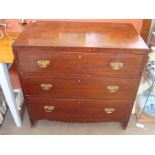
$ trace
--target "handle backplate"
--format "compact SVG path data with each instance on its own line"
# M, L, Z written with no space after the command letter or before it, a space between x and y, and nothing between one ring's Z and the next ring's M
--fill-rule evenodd
M50 64L50 60L38 60L37 63L40 68L47 68Z
M51 89L53 86L52 84L48 84L47 82L47 84L44 83L40 84L40 85L42 89L47 91Z
M115 112L115 108L104 108L104 112L108 113L106 114L110 114L114 112Z
M110 65L111 66L113 70L120 70L123 66L124 64L121 62L111 62Z
M119 90L119 86L114 85L110 85L108 86L107 87L107 88L110 93L114 93L118 91Z
M45 113L46 112L54 112L52 111L56 108L53 106L44 106Z

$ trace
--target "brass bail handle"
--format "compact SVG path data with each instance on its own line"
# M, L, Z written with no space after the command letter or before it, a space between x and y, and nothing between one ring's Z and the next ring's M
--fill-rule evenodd
M119 70L123 67L124 63L115 61L116 62L111 62L110 65L111 66L113 70Z
M47 91L51 89L53 86L52 84L43 84L45 83L41 84L40 85L42 89Z
M40 68L47 68L50 64L50 60L38 60L37 63Z
M109 85L111 86L107 86L107 88L110 93L114 93L118 91L119 90L119 86L113 85Z
M104 108L104 110L107 114L111 114L111 113L115 112L115 108Z
M52 111L56 108L53 106L44 106L45 113L46 112L54 112Z

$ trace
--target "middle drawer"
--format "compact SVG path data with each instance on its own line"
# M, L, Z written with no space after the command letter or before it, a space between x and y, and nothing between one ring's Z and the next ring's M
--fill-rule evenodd
M43 77L45 76L29 76L25 75L20 79L22 79L22 83L25 95L30 96L42 97L63 98L74 98L81 99L79 98L88 99L114 99L129 100L133 97L134 97L137 91L139 80L135 79L120 79L122 80L115 78L79 78L74 78L49 76Z

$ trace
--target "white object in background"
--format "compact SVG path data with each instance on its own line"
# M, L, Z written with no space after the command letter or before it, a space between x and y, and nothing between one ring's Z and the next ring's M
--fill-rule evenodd
M17 93L22 91L22 89L20 88L16 89L13 89L14 92L18 92Z
M155 47L150 48L152 49L152 52L149 53L149 61L152 62L150 61L155 61Z
M7 109L7 107L5 102L4 99L0 107L0 112L4 115Z
M155 46L151 46L151 50L154 51L155 51Z
M21 88L16 89L12 90L15 92L13 93L17 93L16 100L16 102L18 110L22 110L22 109L24 102L24 97L23 92Z
M135 108L136 110L136 103L135 101L132 109L132 114L135 114L136 112Z
M24 19L21 19L21 23L24 23Z
M3 116L1 112L0 113L0 124L2 124L3 120Z
M143 94L143 92L149 89L151 85L151 80L148 81L144 80L146 81L141 80L144 82L141 82L141 83L138 90L137 95L139 95Z
M137 123L136 126L137 127L141 128L145 130L148 128L144 128L146 127L142 124Z
M151 50L154 51L155 51L155 46L151 46Z
M19 112L17 108L16 102L14 94L11 83L8 71L7 66L6 64L0 63L0 84L2 88L4 95L6 99L6 101L13 117L17 127L21 127L22 123L21 118Z
M22 110L23 105L24 103L24 99L22 90L20 90L17 95L16 98L16 102L18 110Z

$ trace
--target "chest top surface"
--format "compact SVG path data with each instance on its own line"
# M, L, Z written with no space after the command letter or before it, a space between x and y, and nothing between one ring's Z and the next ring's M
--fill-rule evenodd
M147 46L143 40L131 24L113 23L106 23L84 22L74 22L52 21L38 21L40 22L31 23L28 25L26 29L22 32L14 43L14 46L42 46L49 47L47 46L54 47L79 47L104 48L108 48L129 49L141 49L148 50Z

